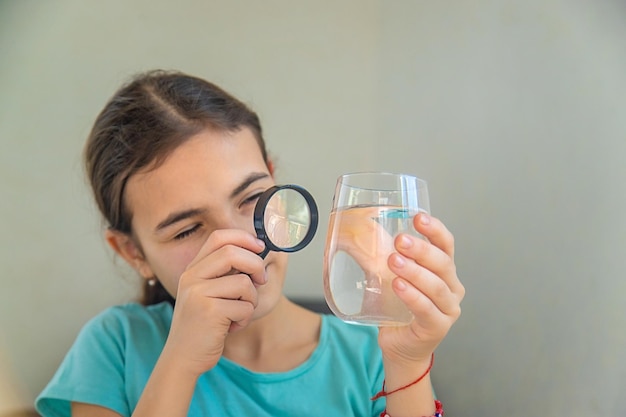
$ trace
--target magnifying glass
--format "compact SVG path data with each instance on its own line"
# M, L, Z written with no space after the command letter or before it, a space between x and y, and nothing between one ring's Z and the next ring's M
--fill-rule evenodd
M310 243L316 233L318 222L318 208L311 194L300 186L289 184L287 185L273 186L267 190L259 197L254 212L254 225L258 238L264 241L266 246L263 252L258 255L264 258L270 251L294 252L302 249Z

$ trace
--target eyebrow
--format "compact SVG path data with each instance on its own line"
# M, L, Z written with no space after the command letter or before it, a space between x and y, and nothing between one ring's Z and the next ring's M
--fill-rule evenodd
M176 223L191 217L197 216L206 212L206 209L196 208L198 209L192 209L175 212L170 214L162 221L156 227L155 231L158 232Z
M206 212L207 210L203 208L194 208L171 213L162 221L156 227L155 231L158 232L176 223L189 218L200 215ZM253 183L261 179L269 177L268 173L259 172L257 173L252 173L242 181L242 183L235 188L229 198L234 198L245 190Z
M253 183L259 180L269 177L268 173L260 172L255 172L257 173L252 173L246 177L242 183L234 189L229 198L234 198L241 193Z

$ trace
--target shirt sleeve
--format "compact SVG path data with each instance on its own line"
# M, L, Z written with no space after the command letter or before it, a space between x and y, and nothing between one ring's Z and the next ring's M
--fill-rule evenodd
M124 368L125 347L124 338L124 326L119 317L110 310L92 319L81 331L50 382L36 400L35 405L42 417L71 417L71 402L81 402L101 406L112 410L123 416L131 416L125 393Z

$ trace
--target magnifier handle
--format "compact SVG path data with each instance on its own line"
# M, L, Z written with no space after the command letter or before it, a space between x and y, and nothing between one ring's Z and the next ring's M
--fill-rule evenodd
M270 251L269 247L266 246L264 250L260 253L259 252L259 256L263 259L265 259L265 258L269 252Z

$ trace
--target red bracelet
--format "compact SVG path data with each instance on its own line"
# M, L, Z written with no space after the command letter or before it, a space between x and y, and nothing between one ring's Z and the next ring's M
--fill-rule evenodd
M436 409L435 412L432 417L443 417L444 415L443 407L441 402L437 400L435 400L435 405ZM392 417L384 410L380 415L380 417Z
M396 389L389 392L385 392L385 381L383 381L383 387L381 391L371 398L372 401L384 396L387 396L397 392L405 389L411 386L416 384L426 377L432 368L434 361L434 352L431 356L431 361L426 371L419 377L414 381L406 385Z

